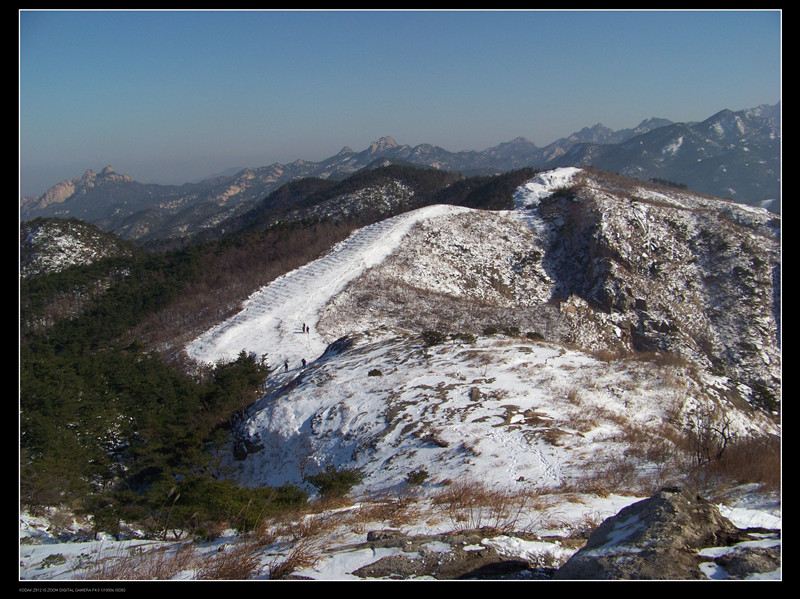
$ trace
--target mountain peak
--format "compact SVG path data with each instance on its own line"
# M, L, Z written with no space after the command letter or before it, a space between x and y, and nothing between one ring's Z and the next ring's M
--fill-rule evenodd
M497 147L502 147L506 148L531 146L535 147L535 144L528 139L522 136L519 136L514 138L509 141L500 143Z
M377 141L372 142L369 147L369 153L373 154L377 152L381 152L399 146L399 145L393 138L388 136L384 136Z
M584 127L580 132L597 132L605 133L613 131L610 128L599 122L590 127Z

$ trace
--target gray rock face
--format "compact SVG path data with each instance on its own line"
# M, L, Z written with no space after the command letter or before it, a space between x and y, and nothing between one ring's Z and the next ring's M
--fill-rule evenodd
M480 544L484 536L479 531L427 536L407 536L396 530L383 530L369 532L367 546L372 548L387 547L401 548L405 554L384 557L351 573L356 576L367 579L394 579L398 580L420 578L444 580L463 579L496 579L530 577L532 568L526 559L502 556L494 548ZM448 547L448 551L441 551L442 546Z
M664 489L652 497L629 506L605 521L592 533L585 546L571 557L555 574L555 579L647 579L670 580L703 579L708 577L701 568L701 563L710 561L699 554L700 549L731 546L748 538L747 532L739 529L719 513L718 509L705 499L677 489ZM716 566L726 570L731 579L756 572L767 572L778 569L779 550L747 549L743 546L738 546L733 552L715 560Z

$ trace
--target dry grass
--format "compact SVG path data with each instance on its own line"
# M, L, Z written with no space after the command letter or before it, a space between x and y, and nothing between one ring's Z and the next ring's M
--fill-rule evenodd
M466 530L481 529L488 530L495 534L506 534L520 531L523 515L529 515L539 492L527 490L518 492L492 489L478 481L460 481L452 484L432 497L433 504L451 524L455 530Z
M261 545L248 542L231 546L204 560L200 563L197 573L197 579L204 580L249 580L260 574L263 568L260 559Z
M285 514L270 522L265 523L265 532L260 533L274 540L281 538L287 539L292 542L296 542L325 535L338 526L343 514L349 513L341 509L352 505L348 502L337 499L330 500L320 500L310 504L308 510Z
M269 570L269 578L273 580L285 579L298 570L305 568L311 567L319 560L318 547L311 539L302 539L293 545L291 550L285 555L272 561L268 566Z
M184 544L175 549L169 549L161 547L147 549L142 546L135 547L128 551L120 550L119 554L102 558L92 563L78 578L84 580L168 580L173 578L180 572L194 569L198 566L199 558L192 544Z
M418 495L413 492L407 492L394 499L389 498L369 503L353 513L350 519L351 524L361 529L368 524L371 525L377 522L384 523L392 528L398 528L418 522L425 517L423 506Z
M637 487L637 478L638 472L632 462L621 458L599 458L595 463L587 465L581 478L564 486L563 490L568 492L593 494L599 497L606 497L615 493L632 493Z
M193 572L192 577L199 580L249 580L260 574L263 568L261 561L262 543L246 541L242 543L221 547L219 551L208 556L199 555L194 545L190 543L181 544L177 549L160 547L148 549L140 546L128 551L121 551L116 555L99 559L83 571L79 578L83 580L171 580L182 572Z
M781 455L781 440L777 437L760 437L756 438L738 439L728 445L720 458L712 461L691 472L690 481L703 488L706 482L716 485L718 481L722 480L734 483L755 483L761 485L762 489L769 491L780 492L782 476Z
M591 422L591 417L615 423L619 432L613 438L622 450L617 454L593 455L583 461L583 475L562 487L562 492L578 492L606 496L613 493L626 493L651 494L665 485L678 483L701 489L723 484L757 483L765 490L781 491L781 441L779 437L738 438L732 435L725 445L720 445L703 460L698 460L696 431L678 427L673 423L666 422L656 425L643 426L627 420L621 415L616 418L606 410L590 411L572 422L572 427Z
M602 362L609 362L617 360L622 357L622 353L608 348L601 348L603 349L598 349L591 352L592 357Z
M566 394L566 399L570 404L578 406L583 406L584 402L580 389L576 386L571 386L568 390Z

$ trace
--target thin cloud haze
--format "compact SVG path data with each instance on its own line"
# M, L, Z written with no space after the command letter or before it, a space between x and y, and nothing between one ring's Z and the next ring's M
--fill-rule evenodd
M236 167L254 167L299 159L321 160L347 145L359 151L385 134L404 144L433 143L449 150L484 149L521 135L542 146L598 121L613 129L632 127L650 116L679 121L701 120L725 108L737 110L780 101L781 11L79 11L25 10L19 12L20 193L37 195L59 181L108 165L143 182L181 183Z

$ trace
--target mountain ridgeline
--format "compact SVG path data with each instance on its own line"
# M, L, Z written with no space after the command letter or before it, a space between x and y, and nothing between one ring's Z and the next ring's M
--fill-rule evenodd
M176 242L157 238L145 249L94 224L64 218L37 218L21 227L20 358L20 489L26 507L73 503L92 516L98 530L117 532L123 522L146 522L156 532L173 527L199 534L228 517L303 505L313 459L359 466L366 486L379 492L402 483L423 452L458 475L475 460L496 459L495 475L512 485L544 475L551 484L566 484L574 474L558 447L589 451L576 462L598 457L589 439L607 442L607 459L644 460L637 472L684 472L688 454L693 468L704 468L740 439L775 440L779 426L781 386L781 216L765 209L696 193L663 178L667 186L588 167L540 171L526 167L498 174L467 175L446 169L380 161L344 177L306 177L289 181L234 214ZM520 457L476 450L479 440L498 432L501 421ZM633 433L607 433L624 418L642 416L648 447L630 445ZM545 413L555 401L590 415L581 430L571 419L555 422ZM275 482L226 478L230 459L238 469L276 475ZM107 170L95 177L116 186L137 185ZM694 424L709 415L702 432L715 434L712 445L700 444ZM278 367L286 356L304 368ZM653 425L650 407L666 407ZM459 440L466 424L482 428ZM292 343L305 353L289 355ZM500 388L514 376L514 389ZM223 359L222 346L236 348ZM491 411L470 419L475 409Z
M542 170L565 166L588 166L642 180L671 181L694 191L780 211L780 104L739 111L724 110L699 123L673 123L664 119L647 119L634 128L614 131L598 123L541 148L521 137L482 151L449 151L431 144L403 145L386 136L358 153L347 146L330 158L317 162L303 160L242 170L235 174L182 185L142 184L108 166L98 173L89 170L78 178L57 184L39 197L22 197L19 211L24 221L37 217L75 217L130 240L147 241L168 238L186 238L201 232L232 229L226 224L255 208L264 209L260 202L287 183L310 179L271 199L271 208L291 208L302 188L310 203L312 186L318 194L360 171L393 164L405 164L457 173L464 177L494 175L527 168Z
M669 352L713 371L753 385L765 405L774 406L780 390L780 217L766 210L592 169L578 169L572 180L543 200L529 200L528 185L549 175L525 168L500 175L467 177L448 171L390 164L362 171L343 180L301 179L282 186L253 209L195 237L194 243L166 253L192 256L191 279L171 283L183 289L136 328L141 342L173 356L181 354L181 344L238 310L241 300L271 281L322 256L354 230L431 205L448 205L476 209L466 222L480 223L493 218L482 237L456 238L464 232L456 226L451 234L401 245L394 260L423 265L424 287L381 267L355 282L336 299L339 311L358 316L367 305L385 307L393 325L415 330L438 329L445 323L478 333L477 323L459 322L474 309L482 325L506 323L513 312L514 327L548 332L548 337L592 350ZM142 260L131 242L108 243L115 237L77 220L37 219L24 225L20 236L26 301L48 279L76 272L80 264L115 264L114 272L125 272L124 260ZM435 308L409 311L395 301L409 290L438 297ZM487 215L506 210L527 217L524 236L504 218ZM38 309L63 314L65 299L37 302ZM44 313L25 309L22 321L35 328L41 325ZM99 284L81 294L84 299L107 288ZM332 326L330 340L352 332ZM52 258L69 253L72 269ZM345 326L369 327L355 316ZM445 291L447 281L459 280L455 290Z

